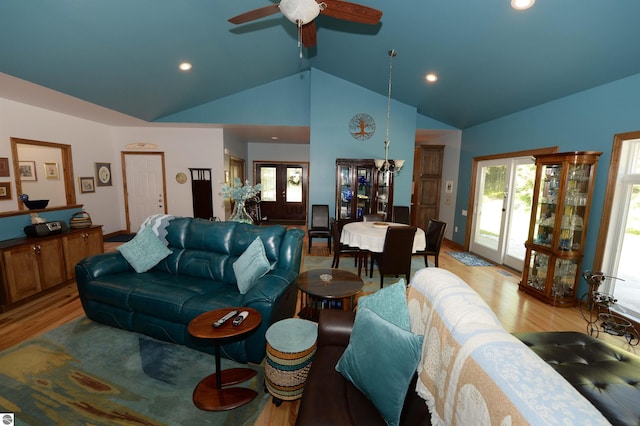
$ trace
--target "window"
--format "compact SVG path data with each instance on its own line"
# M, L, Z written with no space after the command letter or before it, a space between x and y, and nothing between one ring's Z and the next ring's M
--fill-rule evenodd
M607 279L600 290L612 295L618 300L614 309L625 315L634 319L640 319L640 270L636 269L637 254L640 249L640 133L617 135L614 144L610 169L608 187L599 237L599 241L607 241L601 253L600 246L594 259L602 259L601 265L594 265L594 269L602 270L605 274L619 279Z

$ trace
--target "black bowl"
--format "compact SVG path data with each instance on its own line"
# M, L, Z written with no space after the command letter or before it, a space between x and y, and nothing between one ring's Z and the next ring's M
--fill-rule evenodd
M42 209L46 208L49 202L49 200L27 200L22 202L27 206L27 208L31 210L36 209Z

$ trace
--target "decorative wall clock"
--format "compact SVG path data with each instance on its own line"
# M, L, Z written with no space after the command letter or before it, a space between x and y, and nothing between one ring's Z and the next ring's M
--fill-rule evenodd
M176 175L176 179L177 183L182 184L186 183L187 181L187 175L184 173L181 172Z
M349 131L352 136L357 140L367 140L374 134L375 130L375 122L373 118L368 114L364 113L360 113L353 116L350 121L349 126Z

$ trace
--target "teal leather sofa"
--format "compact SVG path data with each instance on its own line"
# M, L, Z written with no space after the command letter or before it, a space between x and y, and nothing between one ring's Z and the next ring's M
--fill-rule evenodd
M101 254L84 259L76 265L76 279L81 302L88 318L114 327L137 332L162 340L184 345L210 353L214 352L212 341L191 337L187 329L189 322L199 314L224 307L249 307L259 310L263 319L258 329L238 340L221 345L221 356L243 363L261 363L266 351L265 331L273 322L293 316L297 299L297 288L293 283L300 270L304 232L297 229L288 230L282 226L257 226L233 222L215 222L191 218L176 218L166 227L168 246L172 253L149 271L138 274L118 251ZM267 274L258 279L244 295L239 292L232 264L257 237L261 237L271 269Z

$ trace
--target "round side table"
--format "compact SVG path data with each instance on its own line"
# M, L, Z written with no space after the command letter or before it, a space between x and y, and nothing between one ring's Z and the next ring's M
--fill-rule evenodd
M270 326L265 335L267 343L265 371L265 387L273 397L272 402L278 407L283 401L292 401L298 399L302 396L303 388L316 351L317 331L317 324L311 321L294 318L289 318L276 322Z
M216 372L204 378L196 387L193 393L193 402L200 409L210 411L220 411L234 409L253 400L257 395L256 390L240 387L224 387L244 382L255 376L258 372L249 368L236 368L221 370L220 344L222 340L242 335L256 329L261 324L261 315L256 309L243 307L225 308L203 313L196 317L189 323L188 330L192 336L207 339L212 339L215 346L215 360ZM248 311L250 315L238 326L232 326L233 317L218 328L214 328L212 324L234 309L239 312Z

